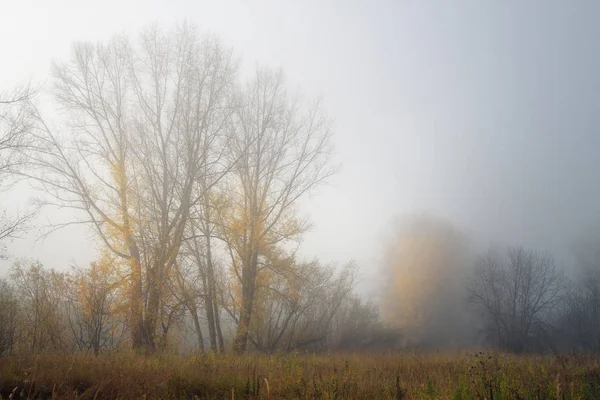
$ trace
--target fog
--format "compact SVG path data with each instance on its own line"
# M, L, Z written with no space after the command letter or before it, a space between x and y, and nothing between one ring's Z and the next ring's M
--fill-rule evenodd
M310 99L321 96L326 114L332 122L333 162L341 168L330 181L299 201L299 209L313 224L302 239L301 254L306 260L317 256L324 264L356 262L360 294L380 305L385 304L389 245L396 235L399 220L425 214L450 226L464 242L470 260L485 249L517 246L552 255L569 273L577 262L577 245L594 239L600 219L599 173L600 80L599 3L592 1L515 1L486 3L478 1L436 2L387 2L333 1L329 2L157 1L148 2L127 0L90 3L63 0L52 3L32 0L6 3L0 16L0 86L4 91L19 83L49 84L51 62L68 60L73 41L104 41L121 32L136 37L142 28L156 22L165 27L184 20L197 26L200 33L215 35L241 59L240 76L251 76L258 65L282 69L288 88ZM13 260L22 257L38 258L45 266L66 271L73 263L84 267L97 258L98 245L89 227L70 226L40 241L40 230L51 221L68 221L72 211L42 210L24 237L7 243L11 258L0 262L0 273L5 276ZM11 212L25 208L34 194L24 182L2 195L1 205ZM44 91L39 100L46 114L61 119L60 109Z
M406 345L430 346L434 345L443 348L454 348L474 343L476 336L468 319L465 284L471 272L469 267L473 262L472 252L465 237L448 223L428 216L421 215L402 219L397 222L396 230L385 257L385 267L383 273L388 278L381 307L383 321L405 333Z

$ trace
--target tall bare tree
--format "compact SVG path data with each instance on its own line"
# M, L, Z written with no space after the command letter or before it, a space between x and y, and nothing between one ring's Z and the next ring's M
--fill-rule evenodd
M195 190L198 178L208 170L207 166L221 161L211 150L222 138L233 111L229 94L236 75L236 66L231 53L212 38L200 39L192 26L181 25L166 33L155 27L146 29L135 44L123 37L116 37L106 44L79 43L74 46L71 61L53 65L56 98L65 108L71 120L71 136L60 135L40 120L40 150L33 160L40 173L36 177L41 186L53 198L46 203L79 210L84 218L54 226L59 228L67 224L82 223L92 226L100 239L113 253L127 261L130 269L130 306L131 336L134 347L156 348L156 336L167 291L165 284L178 256L192 207L202 198ZM212 183L220 177L211 177Z
M233 271L239 282L241 293L239 297L240 304L234 348L237 353L245 353L257 284L257 275L261 269L267 268L277 272L279 263L274 261L272 250L300 237L309 225L298 219L294 213L298 200L333 174L334 170L330 163L330 127L322 111L320 102L303 108L301 103L286 92L282 74L263 69L257 72L255 77L243 93L240 108L236 114L235 135L231 145L231 152L236 164L233 175L228 182L233 207L223 226L223 234L230 252Z
M197 279L196 289L200 294L207 321L211 351L224 352L224 341L221 326L218 296L218 268L215 241L223 238L219 236L218 216L223 209L231 205L223 191L217 185L223 177L230 173L237 160L231 157L229 146L233 138L229 137L217 144L212 144L212 157L215 162L205 164L203 172L197 181L195 191L200 198L191 209L190 223L186 230L185 247L186 256L182 261L181 270L186 270L188 279ZM177 285L183 292L186 306L192 315L199 341L202 342L201 330L198 321L199 315L196 303L189 295L192 288L185 289L185 284L181 278ZM191 263L195 268L190 269L186 264ZM199 343L202 350L203 346Z
M550 255L540 254L518 247L508 249L505 254L490 251L479 258L469 287L470 301L479 307L487 323L487 329L491 339L499 346L508 350L519 352L534 344L532 343L534 336L544 335L547 330L556 306L565 298L565 284L563 272L558 268Z
M31 131L34 119L30 103L37 91L29 85L16 88L9 92L0 93L0 184L8 178L21 170L26 159L24 152L28 151L31 144ZM0 210L0 243L6 240L14 238L24 231L26 223L32 218L33 213L18 214L9 218L4 210ZM5 257L5 248L0 244L0 258ZM7 189L0 186L1 191Z

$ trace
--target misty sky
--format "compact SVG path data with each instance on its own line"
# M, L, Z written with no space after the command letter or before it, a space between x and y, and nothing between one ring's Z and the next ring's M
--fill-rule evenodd
M327 261L356 259L366 284L373 279L385 238L395 217L414 212L424 212L450 220L480 244L519 244L551 251L562 257L575 239L600 220L600 23L600 2L594 1L353 1L164 1L0 0L0 87L5 88L22 81L47 82L50 62L67 58L73 40L103 40L122 32L138 33L143 26L157 21L166 27L185 18L205 32L216 34L242 57L245 72L259 65L283 67L289 86L311 97L322 95L335 127L336 160L343 166L331 186L322 188L304 205L315 226L304 242L304 253ZM87 240L92 234L79 228L70 228L34 246L35 231L28 239L10 244L12 255L37 257L48 267L65 268L71 260L86 265L94 253ZM23 205L22 195L3 196L1 203L9 208Z

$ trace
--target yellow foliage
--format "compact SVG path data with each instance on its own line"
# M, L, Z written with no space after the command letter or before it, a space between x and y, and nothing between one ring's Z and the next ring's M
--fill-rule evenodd
M386 256L386 265L388 277L388 284L382 306L382 316L387 323L402 329L409 336L422 337L437 329L437 324L446 319L460 320L455 311L459 304L459 295L457 289L465 259L465 251L463 237L445 222L420 216L409 221L397 230ZM446 336L452 336L449 331Z
M116 315L126 313L127 303L125 294L127 283L127 272L125 262L104 250L99 260L91 263L89 269L84 272L79 274L76 279L78 302L83 305L83 310L89 317L96 311L97 303L102 296L109 296L113 294L116 301L111 303L110 313Z

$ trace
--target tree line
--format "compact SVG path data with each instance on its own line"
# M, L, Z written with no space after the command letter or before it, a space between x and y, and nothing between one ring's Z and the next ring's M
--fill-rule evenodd
M420 215L400 220L386 253L384 273L388 280L381 311L384 321L398 328L404 335L405 345L423 348L466 348L476 346L489 346L509 352L558 352L573 351L598 352L600 313L600 260L597 242L586 243L575 252L574 263L568 269L558 264L551 254L528 249L522 246L496 247L479 253L472 250L466 237L448 222L429 216Z
M52 64L50 92L61 113L52 121L35 103L38 88L26 85L0 95L0 181L7 190L15 181L26 180L41 193L34 212L1 216L0 245L22 234L39 209L70 209L73 220L55 221L40 232L42 236L57 234L69 224L90 227L99 246L99 258L88 267L61 272L46 268L34 260L15 260L7 279L0 280L0 353L55 351L100 351L127 347L148 353L192 342L198 351L224 352L312 350L358 349L437 348L489 345L513 352L576 349L598 352L600 345L600 303L597 259L591 256L581 276L569 280L551 256L519 247L469 257L464 237L449 224L430 218L417 218L400 225L386 251L381 275L387 281L380 307L361 299L354 291L357 280L353 263L337 267L298 257L299 246L311 223L299 212L299 201L333 177L331 126L320 101L307 101L287 88L281 72L259 67L247 77L242 75L238 58L215 38L198 34L193 26L182 24L166 30L151 25L134 40L122 35L103 43L75 43L69 60ZM0 247L0 256L8 257L5 247Z

